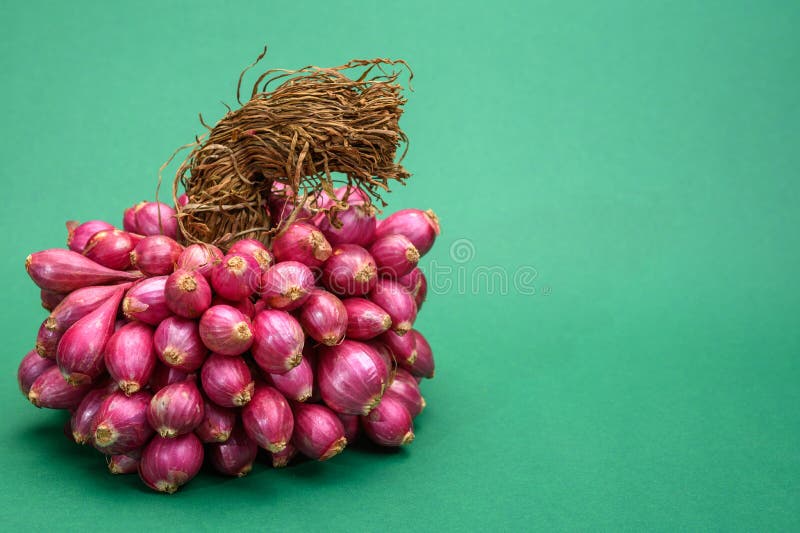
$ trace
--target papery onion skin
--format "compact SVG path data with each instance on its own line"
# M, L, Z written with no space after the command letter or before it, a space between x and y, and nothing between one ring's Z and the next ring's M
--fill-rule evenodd
M141 233L136 223L136 210L146 202L140 202L140 203L125 209L123 213L123 229L128 232L140 234Z
M393 331L388 331L379 338L391 351L398 364L404 367L411 367L417 361L418 354L415 336L409 333L404 335L399 335Z
M148 391L139 391L128 396L120 391L111 394L104 400L95 417L92 430L94 447L108 455L112 455L130 452L144 445L153 433L153 429L148 424L146 415L151 396Z
M375 232L375 238L378 239L388 235L401 234L407 237L417 249L420 255L424 255L430 250L441 231L438 218L432 210L423 211L418 209L404 209L396 212L380 222Z
M216 294L228 300L237 301L247 298L258 290L261 279L261 267L254 257L248 254L236 254L228 253L219 264L215 265L211 274L211 284Z
M246 432L259 446L273 453L282 451L293 436L294 420L289 404L282 394L272 387L265 385L259 385L255 390L252 400L242 410L242 421Z
M299 320L305 332L315 340L329 346L337 344L344 338L348 323L348 315L347 310L341 300L332 294L322 289L314 289L300 310Z
M268 305L273 308L288 311L298 308L306 301L315 284L314 275L308 266L295 261L284 261L273 266L263 274L260 288L261 296Z
M204 413L204 401L194 381L188 380L183 382L175 383L167 386L155 393L150 402L147 414L147 419L153 429L162 437L174 437L191 432L203 421Z
M91 220L80 224L74 221L69 221L66 225L68 230L67 247L72 251L79 253L83 253L90 239L97 233L101 231L111 230L115 229L113 225L107 222L99 220Z
M165 290L167 276L158 276L142 280L129 289L122 302L122 310L125 317L131 320L137 320L155 326L172 314L167 304Z
M131 264L140 271L148 276L160 276L167 275L173 272L176 263L183 251L183 247L170 237L163 235L150 235L139 242L130 254Z
M97 232L91 237L83 251L85 256L99 264L117 270L126 270L131 268L130 254L134 249L136 242L128 232L115 229L110 229Z
M406 364L401 361L398 362L414 376L418 378L424 378L433 379L435 372L435 363L431 347L426 338L417 330L413 330L409 333L414 335L417 352L417 359L412 363Z
M425 407L426 403L420 392L419 386L415 378L409 372L402 368L398 368L396 372L394 378L384 394L384 398L391 397L401 402L406 408L413 419L420 414Z
M164 319L157 327L154 337L154 347L159 360L165 365L189 373L196 371L201 367L208 353L208 349L203 343L199 333L199 326L196 321L180 317L175 316Z
M78 253L72 251L60 249L51 249L30 254L26 259L26 270L36 285L42 289L63 293L68 293L83 287L135 280L140 278L141 274L137 272L117 271L100 265Z
M420 259L420 255L418 251L408 238L403 235L396 234L385 236L374 241L369 248L369 252L374 259L378 269L378 273L383 276L387 276L394 279L407 274L415 268Z
M200 337L207 348L219 354L233 356L243 354L253 345L253 331L250 319L237 309L226 305L217 305L209 308L203 315L200 321L199 330Z
M368 340L374 338L387 331L392 325L391 317L378 305L364 298L346 298L342 302L347 312L347 319L346 338L356 340Z
M290 442L288 442L282 451L270 453L272 461L273 468L283 468L287 466L296 455L298 452L297 448Z
M205 443L216 443L225 442L230 436L236 423L237 413L232 409L219 406L212 401L206 400L204 403L204 415L202 421L194 430L196 435Z
M68 293L61 293L44 289L40 289L40 298L41 304L44 309L48 311L53 311L62 300L66 297Z
M91 384L87 383L73 386L66 382L57 366L51 366L42 372L33 382L27 395L30 402L37 407L55 409L75 409L91 388Z
M353 244L365 246L371 243L374 237L376 229L376 222L374 208L363 204L357 205L350 205L347 209L337 212L333 222L329 216L324 216L316 223L330 243L335 246L342 244Z
M120 475L137 473L141 455L141 450L135 450L126 454L119 454L110 456L108 460L108 469L111 474Z
M248 255L256 261L262 272L266 270L273 264L274 260L271 252L263 243L255 239L241 239L233 244L228 251L228 255Z
M113 391L108 387L102 387L89 391L84 397L79 405L72 413L70 420L70 427L73 440L78 444L91 444L93 437L93 428L96 416L105 399Z
M324 286L333 293L346 296L361 296L367 294L375 285L378 279L377 266L374 259L367 250L360 246L349 244L345 244L334 247L330 258L323 264L321 280Z
M361 342L344 340L340 345L320 349L317 365L317 378L322 397L326 404L337 412L348 414L366 414L379 403L385 388L388 384L389 372L383 360L373 348Z
M252 469L253 464L258 452L258 444L248 436L241 426L237 426L225 442L215 443L209 446L208 452L212 466L220 473L231 476L242 477L248 474Z
M321 266L332 255L332 247L319 229L306 222L295 222L274 238L272 242L272 249L278 262L291 261L296 261L311 267Z
M414 299L417 306L418 311L421 309L422 305L426 298L427 292L427 280L423 272L417 267L407 274L401 277L397 280L403 287L407 289Z
M343 424L333 411L323 405L294 403L292 406L295 419L295 431L291 442L304 455L315 460L324 461L336 456L344 449L348 442L346 438Z
M253 396L254 384L250 370L244 360L240 357L234 357L215 354L211 354L203 365L201 372L201 381L203 390L211 401L222 407L240 407L250 402Z
M413 424L412 417L401 401L386 395L377 406L367 415L361 417L362 425L365 432L372 441L383 446L401 446L409 444L414 440Z
M173 438L164 438L156 435L144 449L139 465L139 475L143 482L152 489L163 493L172 494L198 474L203 463L204 455L203 445L193 433L189 433Z
M403 335L412 328L416 318L417 312L416 304L413 298L400 284L395 281L387 279L380 279L369 294L368 298L386 311L389 315L392 321L392 329L398 334Z
M156 363L156 357L153 344L153 330L151 326L137 322L130 322L114 332L105 345L104 356L105 365L111 377L123 392L131 394L147 386Z
M185 270L194 270L201 274L209 281L213 268L222 261L223 254L219 248L213 245L207 244L191 244L182 251L176 262L176 267Z
M288 399L299 402L303 402L309 399L313 395L314 373L311 364L304 355L297 366L281 374L266 374L268 381L280 392Z
M137 233L147 236L158 235L163 235L175 240L177 233L177 226L176 211L172 207L160 202L144 202L136 206L135 215Z
M265 372L272 373L281 373L286 372L299 364L301 359L305 340L305 334L300 324L295 318L285 311L272 309L265 309L257 314L253 322L253 328L254 340L252 350L253 358L258 366Z
M166 365L160 362L157 362L151 376L149 383L150 390L154 393L160 390L170 384L180 382L189 379L196 379L195 375Z
M18 368L17 378L20 391L27 397L32 385L39 376L46 370L56 364L54 360L45 358L39 355L35 350L30 350L22 360Z
M357 441L360 431L360 419L359 415L353 415L338 413L334 412L342 424L344 429L344 435L346 438L348 444L352 444Z
M198 318L206 311L211 304L212 296L211 288L208 282L200 272L178 269L168 276L165 286L165 295L168 308L177 315L187 318Z

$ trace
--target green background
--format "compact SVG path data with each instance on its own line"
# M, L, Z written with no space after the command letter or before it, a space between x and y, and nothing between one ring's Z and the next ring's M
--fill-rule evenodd
M281 530L586 529L797 529L800 525L800 310L798 228L800 3L792 2L380 2L165 2L113 7L96 2L1 2L0 59L3 136L0 151L3 301L0 400L5 407L0 442L0 522L4 527L137 529L143 526ZM266 42L271 47L263 67L336 66L353 57L405 57L417 75L402 124L413 142L406 162L415 177L391 196L391 208L434 207L443 221L443 234L423 263L455 284L432 293L417 323L435 347L438 376L422 385L429 407L418 420L416 443L397 453L361 447L324 464L306 463L281 471L261 467L241 481L205 473L172 498L151 493L134 477L111 477L98 453L69 444L61 434L61 413L36 410L22 398L13 379L18 361L30 347L44 313L22 265L28 252L64 245L64 220L102 218L119 223L123 207L153 196L158 168L173 150L202 131L196 113L215 121L235 99L235 79ZM458 275L469 281L486 266L512 277L523 266L534 294L483 286L459 290Z

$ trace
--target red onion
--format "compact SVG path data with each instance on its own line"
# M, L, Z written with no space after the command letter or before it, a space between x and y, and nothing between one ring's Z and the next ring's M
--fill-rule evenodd
M114 331L116 315L123 292L121 288L93 311L83 317L71 326L62 336L57 349L56 360L64 378L71 384L78 384L89 383L103 373L105 369L103 354L103 349Z
M240 357L234 357L212 354L203 365L201 372L201 381L203 390L211 401L222 407L238 407L248 404L253 396L254 384L250 371L245 361Z
M385 364L386 368L390 370L390 382L396 367L396 363L393 352L387 347L385 343L377 339L375 339L365 342L377 352Z
M104 400L97 413L92 427L93 443L98 450L108 455L127 453L145 444L154 431L147 422L147 410L150 402L151 394L145 391L139 391L128 396L120 391L111 394Z
M57 306L68 294L51 291L44 289L40 289L40 295L41 303L42 307L48 311L54 310Z
M296 207L297 209L296 220L310 219L312 215L307 206L310 199L304 197L296 200L295 195L293 190L287 186L280 190L273 189L269 197L268 206L268 210L270 214L271 223L273 227L279 227L289 220ZM294 204L301 204L299 207Z
M395 279L408 273L415 268L420 258L420 254L408 238L403 235L397 234L385 236L374 241L369 250L377 265L379 274Z
M392 329L399 334L402 335L411 329L416 318L417 310L414 300L410 294L400 285L395 281L387 279L380 279L373 290L369 293L369 299L385 310L389 315L392 321Z
M418 330L413 330L409 333L414 336L417 349L417 358L412 364L404 364L400 361L398 362L412 374L416 377L434 378L435 367L432 350L430 345L422 334Z
M141 233L136 223L136 210L146 202L141 202L141 203L125 209L123 215L123 229L128 232L140 234Z
M177 233L177 220L175 216L176 212L172 207L160 202L146 202L138 205L135 212L135 217L137 233L148 236L155 235L163 235L175 240Z
M80 288L88 286L135 280L142 276L138 273L113 270L98 264L91 260L75 252L58 249L52 249L30 254L26 259L25 268L36 285L43 289L64 293L68 293Z
M192 320L173 316L162 321L156 329L154 337L154 345L157 356L167 366L186 372L193 372L201 367L208 352L200 337L198 323Z
M254 341L252 352L254 360L263 371L270 373L283 373L297 366L301 360L305 337L303 330L297 320L285 311L267 309L257 314L253 324Z
M250 255L229 253L212 270L211 283L215 292L224 298L236 301L248 298L258 287L260 282L261 268L257 261Z
M105 365L111 377L127 395L146 387L154 369L156 361L153 343L153 330L150 326L137 322L133 322L125 325L112 334L105 347Z
M418 354L416 343L416 337L411 334L398 335L395 331L388 331L382 335L380 340L390 349L395 359L399 365L406 367L413 365L416 361Z
M273 261L272 255L265 245L256 239L242 239L233 244L228 251L228 255L247 255L254 259L258 264L261 270L265 271L272 265Z
M427 295L427 281L425 275L419 268L415 268L410 272L396 280L410 293L414 299L418 310L420 309Z
M390 397L399 401L405 406L412 418L420 414L426 405L425 401L420 392L419 386L415 378L407 371L400 367L396 372L394 379L386 390L384 398Z
M245 431L259 446L271 452L278 452L285 448L292 436L294 420L290 406L284 397L274 388L264 385L260 385L256 388L252 401L242 409L242 419Z
M348 414L366 414L380 402L385 387L388 383L389 371L381 357L372 347L356 341L344 340L340 345L321 348L317 366L317 376L322 397L326 404L337 412Z
M364 430L368 437L377 444L384 446L398 446L410 444L414 438L412 417L401 401L387 395L369 414L361 418Z
M97 232L90 239L83 251L85 256L99 264L117 270L125 270L131 268L130 254L135 246L134 240L129 233L115 229L110 229Z
M355 443L358 437L360 425L359 422L359 415L352 415L339 413L335 413L343 425L344 431L344 435L346 438L348 444Z
M199 272L209 281L213 267L222 261L223 255L219 248L213 245L207 244L192 244L183 249L176 262L177 268L187 270L195 270Z
M156 435L144 449L139 466L139 475L145 484L156 491L172 494L198 474L204 460L204 450L201 442L192 432L175 438L164 438Z
M188 379L195 379L194 375L183 371L160 363L156 363L149 384L151 391L156 392L170 384L184 381Z
M295 222L273 239L272 244L273 253L279 262L290 261L296 261L311 267L319 266L331 256L332 250L331 246L322 233L314 226L306 222Z
M173 313L186 318L196 318L202 315L211 304L212 297L211 288L205 278L198 272L178 269L168 277L165 286L165 294L167 306Z
M85 248L92 236L101 231L108 230L114 230L114 226L104 221L98 220L93 220L79 224L74 221L67 222L68 236L67 241L67 245L70 250L79 253L84 253Z
M224 305L216 305L209 308L202 316L199 326L199 334L206 347L219 354L232 356L241 354L247 351L253 343L253 332L250 321L242 312L230 306Z
M267 374L270 383L288 399L300 402L304 402L310 398L313 392L314 374L312 366L306 357L302 357L298 365L282 374Z
M37 407L55 409L75 409L92 386L88 383L74 386L66 382L57 366L51 366L43 371L33 382L27 395L30 402Z
M176 205L182 207L186 206L189 202L189 198L187 194L185 193L179 196L177 200Z
M290 442L288 442L285 448L279 452L271 453L272 462L273 468L281 468L286 467L298 452L297 448Z
M165 287L167 275L144 279L129 289L122 302L122 310L126 318L141 321L151 325L156 325L172 314L166 303Z
M93 434L93 428L96 416L104 401L111 392L107 386L89 391L78 406L71 415L70 424L70 428L73 440L79 444L86 444L92 442Z
M19 388L23 394L27 397L33 383L41 374L49 368L54 366L55 361L41 357L35 350L30 350L22 360L19 366L17 375Z
M404 209L393 214L380 222L375 232L375 238L379 239L392 234L400 234L406 236L413 244L421 255L427 253L433 245L435 239L440 233L440 227L438 218L432 210L423 211L418 209Z
M141 240L130 254L130 260L133 266L148 276L157 276L166 275L172 273L175 267L175 264L183 251L183 247L173 239L163 235L151 235Z
M367 340L375 337L388 330L392 324L390 316L378 305L370 301L363 298L348 298L343 301L346 311L348 320L346 330L346 337L355 340Z
M301 308L299 318L301 324L306 333L315 340L329 346L337 344L344 338L348 323L348 313L341 300L329 292L319 289L314 289L309 297Z
M219 472L223 474L239 477L245 476L252 470L252 466L258 452L258 446L256 442L249 437L241 427L237 427L225 442L213 444L209 447L210 459L212 466Z
M295 419L295 429L292 441L296 448L305 455L315 460L324 461L329 459L340 453L345 448L347 441L344 428L342 423L333 411L322 405L297 403L292 405Z
M276 264L263 274L261 285L262 297L271 307L288 311L300 307L308 297L315 283L314 276L310 268L303 264L295 261L287 261Z
M210 401L204 401L204 415L202 421L195 429L195 434L205 443L214 443L225 442L230 436L236 422L236 412L230 408L221 407Z
M355 205L336 213L334 221L326 216L319 221L318 225L329 242L334 246L342 244L356 244L362 246L366 246L373 240L376 227L374 208L364 205Z
M137 473L141 455L141 450L135 450L126 454L119 454L113 455L108 458L108 468L111 474L120 475Z
M211 303L212 306L219 305L227 305L236 308L251 320L256 316L256 305L249 299L245 299L238 301L233 301L227 300L218 296L213 296ZM264 303L260 299L259 302Z
M59 341L64 332L63 330L57 329L53 326L49 319L45 319L38 330L34 348L38 355L43 358L55 359Z
M367 250L357 245L344 244L334 248L331 256L323 266L322 281L326 288L337 294L346 295L363 295L368 293L375 285L377 281L377 267L374 260Z
M189 380L169 385L156 392L150 402L147 414L147 419L153 429L162 437L174 437L193 431L203 421L204 413L204 401L199 390L193 381Z

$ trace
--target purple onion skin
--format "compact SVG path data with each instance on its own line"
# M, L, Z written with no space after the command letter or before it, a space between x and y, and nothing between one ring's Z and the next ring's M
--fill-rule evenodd
M266 373L284 373L295 367L300 363L305 340L305 334L299 322L287 312L279 310L267 309L258 313L253 323L254 342L252 352L255 363Z
M157 357L165 365L189 373L196 371L201 367L208 353L207 349L201 340L198 323L189 319L174 316L165 319L157 327L154 337L154 346Z
M144 202L136 206L135 213L135 222L138 233L148 236L163 235L175 240L177 233L177 220L175 216L176 212L173 208L163 203L157 202Z
M362 425L365 432L372 441L382 446L395 447L410 444L414 439L413 424L412 417L401 401L391 397L384 397L378 405L367 415L361 417Z
M147 386L156 363L156 358L153 343L153 328L147 325L136 321L125 325L115 332L106 343L104 352L105 365L111 377L125 394L131 394Z
M302 263L310 267L317 267L323 264L332 254L332 247L322 233L314 226L306 222L295 222L273 239L272 244L273 252L278 262L293 261Z
M271 456L273 468L283 468L287 466L298 452L297 448L290 442L288 442L285 448L279 452L271 453Z
M289 404L282 394L272 387L260 385L256 388L252 401L242 409L242 420L246 433L261 447L273 453L282 451L291 439L294 427L294 418Z
M314 373L311 364L308 359L304 356L298 365L284 373L280 374L266 374L268 381L282 394L288 399L299 402L303 402L311 398L313 392L314 378Z
M256 306L250 299L246 299L235 302L228 300L215 295L212 299L211 305L227 305L237 309L251 320L256 316ZM259 302L264 303L260 299Z
M317 364L317 376L320 392L325 403L334 410L346 414L366 414L379 403L389 378L389 371L380 355L370 346L356 341L344 340L340 345L321 348Z
M329 346L337 344L344 338L348 323L348 313L342 301L331 293L321 289L314 289L300 310L299 320L306 333L316 341Z
M233 356L243 354L254 344L253 331L250 319L237 309L226 305L217 305L209 308L203 315L200 321L199 330L200 337L207 348L219 354Z
M198 474L203 463L204 455L203 445L193 432L173 438L164 438L156 435L144 449L139 465L139 475L143 482L152 489L164 493L172 494Z
M337 212L335 224L326 215L320 219L317 224L329 242L334 246L342 244L354 244L367 247L372 241L376 230L376 221L373 207L361 204L363 205L352 205L343 211Z
M384 394L384 398L391 397L401 402L408 411L413 419L420 414L426 405L425 401L421 394L417 381L410 373L402 368L398 368L394 378Z
M204 401L199 390L193 381L189 380L165 386L152 397L147 413L147 419L153 429L162 437L174 437L191 432L203 421L204 413Z
M229 253L212 269L211 284L216 294L228 300L238 301L247 298L257 290L260 282L261 268L257 261L249 254L233 254Z
M210 461L215 470L225 475L240 477L244 477L252 470L252 466L258 452L258 444L248 436L241 426L237 426L225 442L212 444L209 448Z
M176 315L186 318L198 318L206 311L211 304L212 296L211 288L207 280L198 272L178 269L168 277L165 286L165 294L167 307Z
M212 271L214 267L222 261L223 255L220 249L214 245L206 244L191 244L182 251L176 263L176 267L180 269L197 271L210 281Z
M272 254L263 243L255 239L241 239L233 244L228 251L228 255L247 255L254 259L259 266L261 271L265 271L273 264L274 260Z
M30 402L37 407L55 409L75 409L92 386L87 383L74 386L66 382L57 366L51 366L40 374L33 382L27 395Z
M117 270L128 270L131 266L130 257L130 253L134 248L136 243L129 233L115 229L111 229L101 231L93 235L82 252L85 256L102 265Z
M387 279L380 279L369 295L369 299L385 310L389 315L392 321L392 329L397 333L402 335L409 331L413 326L417 313L417 309L416 304L412 296L399 284L395 281Z
M394 279L407 274L415 268L420 258L420 254L408 238L403 235L396 234L385 236L374 241L368 250L377 264L379 274Z
M344 435L349 445L357 441L360 431L359 415L352 415L337 413L334 412L342 424L344 429Z
M201 381L203 390L211 401L222 407L234 408L248 404L253 397L254 383L251 373L245 361L240 357L233 357L216 354L211 354L204 364L201 371Z
M364 298L347 298L342 302L346 310L348 320L346 330L346 338L356 340L368 340L376 337L390 329L392 323L389 314L376 304Z
M177 200L176 202L176 206L183 207L185 207L189 202L190 201L188 195L184 193L184 194L180 195Z
M44 289L40 289L40 296L41 304L44 309L48 311L53 311L57 306L67 295L67 294L51 291Z
M236 423L237 413L232 409L218 406L213 402L206 400L204 403L204 414L203 419L199 425L194 429L195 433L203 443L218 443L227 441L231 434Z
M34 349L40 357L55 360L59 341L65 330L55 329L50 329L51 322L47 319L45 319L38 330L36 339Z
M387 331L379 339L388 347L398 364L404 367L410 367L416 362L418 355L416 340L415 336L409 333L401 336L393 331Z
M144 445L154 432L147 421L147 411L151 397L150 393L146 391L139 391L128 396L119 391L111 394L104 400L95 417L92 431L94 447L108 455L120 454L130 452Z
M435 372L435 365L432 350L426 338L418 330L413 330L409 333L414 335L417 349L417 359L411 364L407 364L399 363L411 373L415 378L424 378L433 379Z
M385 366L390 372L390 376L389 383L392 378L397 365L393 352L388 347L385 343L378 339L374 339L366 342L369 346L373 348L383 361Z
M173 239L167 236L161 235L151 235L138 242L130 255L131 262L133 266L148 276L158 276L167 275L173 272L175 265L183 250L182 246Z
M263 273L260 289L262 298L270 307L287 311L293 310L304 304L315 284L314 274L307 265L294 261L285 261L275 265Z
M168 276L159 276L142 280L129 289L122 302L122 310L126 318L143 322L155 326L172 314L166 303L165 287Z
M404 209L393 214L380 222L375 232L375 238L379 239L392 234L401 234L408 238L413 244L421 255L426 254L432 247L436 237L440 234L440 227L438 218L432 210L424 211L416 209Z
M141 203L125 209L123 213L123 229L126 231L139 234L140 232L138 227L136 223L136 211L139 206L145 202L141 202Z
M367 294L375 285L377 281L377 267L374 259L367 250L358 245L344 244L334 248L331 256L323 266L321 281L327 289L336 294L347 296L361 296Z
M110 456L108 460L108 468L111 474L120 475L137 473L141 455L141 450L137 450L128 454L119 454Z
M71 434L74 441L79 444L83 444L92 443L93 433L93 428L96 416L103 402L112 391L107 386L89 391L86 395L76 409L72 413L70 421Z
M415 301L418 310L420 310L427 294L427 280L423 272L417 267L404 276L400 277L397 281L411 294Z
M178 369L170 367L159 362L157 362L150 379L149 385L152 392L157 392L168 385L195 378L194 374L188 373Z
M114 270L98 264L82 255L72 251L60 249L51 249L34 253L28 256L25 263L26 270L34 282L39 288L62 293L68 293L83 287L135 280L141 277L140 273Z
M115 230L114 226L104 221L98 220L92 220L79 224L74 221L67 222L68 235L67 240L67 247L72 251L79 253L83 253L90 239L98 232L106 230Z
M295 447L304 455L315 460L324 461L329 459L342 452L348 442L345 436L345 430L343 424L333 411L323 405L315 404L298 404L292 406L295 419L295 429L292 440Z
M41 357L35 350L30 350L22 360L18 368L17 378L19 387L23 395L27 397L32 385L39 376L45 371L55 365L54 360Z
M105 370L103 349L113 333L118 308L123 293L121 289L99 307L76 322L63 334L57 348L56 361L65 379L71 384L80 384L89 383L100 376Z

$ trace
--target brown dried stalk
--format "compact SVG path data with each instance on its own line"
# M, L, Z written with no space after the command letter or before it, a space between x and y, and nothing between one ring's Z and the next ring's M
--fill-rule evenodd
M333 195L334 181L347 183L379 201L381 191L388 191L390 179L403 183L410 175L401 164L405 151L395 160L397 150L403 143L407 147L408 140L398 124L405 98L401 95L402 87L397 81L399 72L385 72L383 67L402 65L409 70L409 82L412 75L409 66L402 60L373 59L355 60L335 68L306 67L295 71L272 69L260 75L253 86L250 99L238 109L229 111L209 132L206 139L199 138L177 172L172 193L177 197L179 184L183 184L191 202L178 211L179 233L185 242L207 242L226 248L244 234L266 241L278 230L271 222L265 205L274 182L284 183L306 198L315 198L323 191ZM244 74L264 56L265 52L241 74L237 91L238 100ZM352 80L343 72L356 68L360 76ZM341 202L332 208L332 214L346 205ZM269 91L269 85L280 82ZM342 174L337 180L332 173Z

